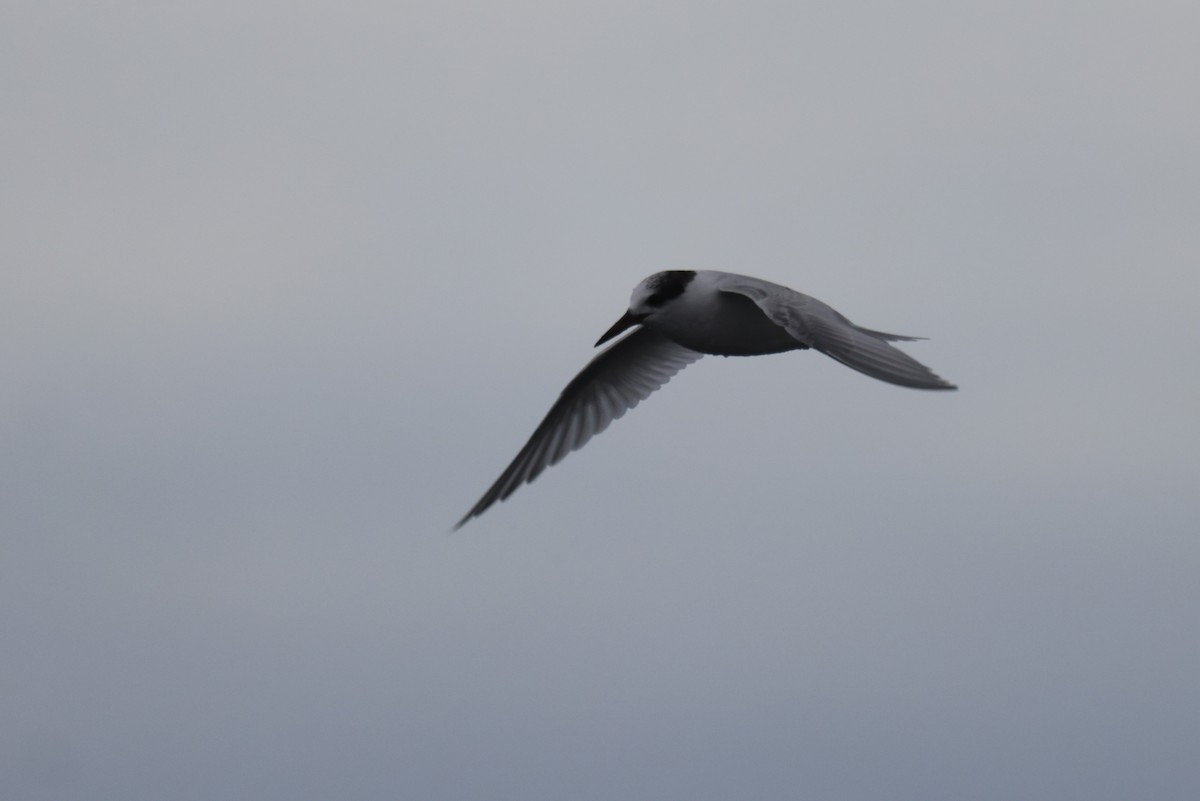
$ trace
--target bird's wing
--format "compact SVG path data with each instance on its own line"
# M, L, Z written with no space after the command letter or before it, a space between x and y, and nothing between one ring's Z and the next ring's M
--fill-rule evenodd
M888 343L892 341L913 341L921 338L886 333L860 327L823 302L783 286L738 275L724 274L717 279L717 287L720 291L740 294L754 301L769 319L803 344L817 350L854 369L874 378L902 386L924 389L957 389L954 385L941 378L919 362Z
M483 512L494 503L506 499L521 485L532 481L547 467L557 463L569 453L580 448L593 437L664 384L684 367L700 358L704 354L684 347L651 330L640 328L600 353L570 382L517 456L475 505L456 525L456 529Z

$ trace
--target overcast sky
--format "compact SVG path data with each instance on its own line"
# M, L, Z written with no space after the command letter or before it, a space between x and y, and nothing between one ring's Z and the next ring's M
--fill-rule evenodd
M507 2L15 2L0 13L0 644L0 797L28 801L415 799L545 801L688 799L1195 801L1200 795L1200 421L1200 223L1200 4L1180 2ZM669 268L715 268L761 276L823 299L863 326L931 338L904 348L962 390L923 393L876 382L813 352L700 361L578 453L453 535L446 533L507 464L646 274Z

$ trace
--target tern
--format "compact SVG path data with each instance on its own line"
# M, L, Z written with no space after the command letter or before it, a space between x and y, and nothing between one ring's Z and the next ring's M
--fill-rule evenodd
M597 348L634 326L641 326L597 355L567 386L510 465L454 528L459 528L563 459L703 355L754 356L811 348L873 378L906 387L949 391L958 388L889 343L897 341L915 341L923 338L886 333L858 326L823 302L783 286L752 277L717 271L672 270L653 274L634 287L627 312L596 341Z

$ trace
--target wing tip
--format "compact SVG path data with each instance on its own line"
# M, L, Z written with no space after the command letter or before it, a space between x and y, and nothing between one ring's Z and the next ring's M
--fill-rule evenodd
M467 522L481 514L483 510L473 508L453 525L448 533L452 534L460 530Z
M932 381L921 388L934 390L955 391L960 388L955 384L930 371L929 376Z
M890 378L878 376L874 376L888 382L917 389L939 391L957 391L959 386L927 370L927 374L917 379L911 379L906 380L895 377Z

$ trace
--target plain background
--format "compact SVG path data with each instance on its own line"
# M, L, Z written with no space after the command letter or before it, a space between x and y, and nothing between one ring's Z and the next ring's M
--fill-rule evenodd
M1189 2L379 2L17 2L0 11L0 643L0 796L15 799L854 799L1179 799L1200 798L1200 550L1196 493L1200 364L1195 355L1200 227L1200 5ZM877 383L814 353L700 361L582 450L453 536L446 533L508 462L646 274L669 268L715 268L761 276L819 297L864 326L930 337L905 349L963 389L926 394Z

